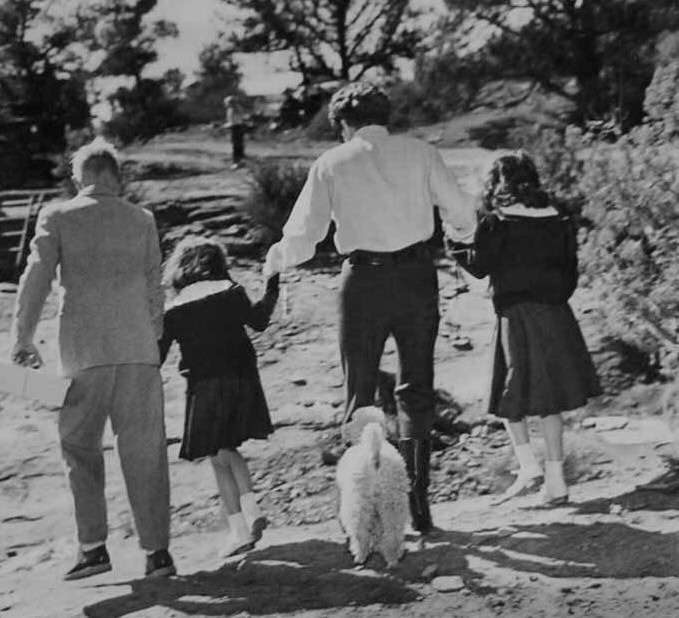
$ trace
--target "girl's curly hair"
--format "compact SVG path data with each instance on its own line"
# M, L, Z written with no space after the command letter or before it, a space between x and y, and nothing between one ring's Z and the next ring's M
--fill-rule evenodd
M529 154L524 151L518 151L515 153L501 156L494 163L490 171L485 185L482 199L484 210L488 213L496 211L500 208L520 204L530 208L545 208L551 205L550 195L542 188L536 166Z
M328 116L331 124L336 127L340 120L344 120L353 127L359 127L372 124L383 125L388 124L391 112L391 103L385 92L375 85L365 82L354 82L343 87L334 94L329 102Z
M198 236L189 236L180 241L175 247L165 265L163 283L172 288L177 292L190 285L200 281L221 280L225 279L231 280L227 265L227 254L223 245L215 240Z

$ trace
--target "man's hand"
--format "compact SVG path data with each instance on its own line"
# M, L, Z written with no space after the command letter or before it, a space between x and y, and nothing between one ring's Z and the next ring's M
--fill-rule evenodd
M267 280L276 274L281 272L283 269L283 258L280 246L277 244L271 247L268 251L263 269L263 275Z
M44 364L40 354L36 346L32 343L23 344L15 343L10 350L10 358L12 362L21 366L35 368L39 368Z

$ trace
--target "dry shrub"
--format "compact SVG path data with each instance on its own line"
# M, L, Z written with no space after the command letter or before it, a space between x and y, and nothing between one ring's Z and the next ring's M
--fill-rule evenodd
M283 227L288 218L297 198L303 187L307 177L308 171L306 167L286 161L265 161L254 164L251 168L250 181L250 192L245 201L244 208L255 223L261 227L270 242L275 242L281 238Z
M659 369L669 373L676 369L679 359L679 211L679 179L676 156L672 155L669 145L656 146L640 142L632 135L623 138L614 144L598 144L592 149L580 183L581 190L586 197L584 213L594 225L587 233L581 249L581 264L585 279L600 299L608 330L617 337L637 347L651 356Z

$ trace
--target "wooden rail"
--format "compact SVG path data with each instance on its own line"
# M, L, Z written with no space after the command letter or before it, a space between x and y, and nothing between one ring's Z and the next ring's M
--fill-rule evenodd
M30 243L35 231L35 225L38 214L43 205L63 195L62 189L34 189L32 190L16 190L0 191L0 275L3 280L16 282L24 268L29 251Z

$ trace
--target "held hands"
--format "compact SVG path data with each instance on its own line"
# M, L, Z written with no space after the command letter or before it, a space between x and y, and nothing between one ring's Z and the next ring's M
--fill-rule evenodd
M281 248L278 244L274 244L268 251L263 269L263 273L266 279L284 270L284 262Z
M270 275L266 276L266 293L268 294L277 293L279 289L280 285L280 273Z
M16 343L11 347L9 356L12 362L20 366L29 367L36 369L42 367L44 363L36 346L32 343Z

